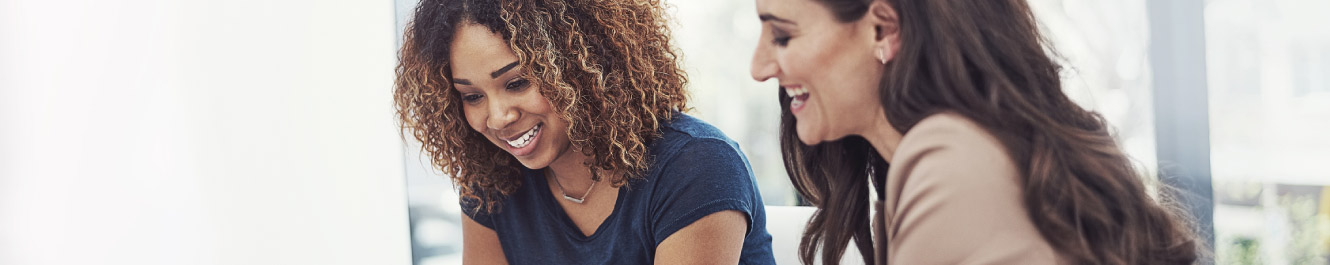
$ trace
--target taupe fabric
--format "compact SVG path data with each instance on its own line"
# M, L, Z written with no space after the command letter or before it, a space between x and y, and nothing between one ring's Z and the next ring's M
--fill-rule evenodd
M1061 264L1051 245L1043 239L1032 223L1023 204L1018 170L1000 142L977 124L957 114L943 113L927 117L905 134L892 159L885 186L885 200L875 202L877 213L874 220L877 263L882 264Z

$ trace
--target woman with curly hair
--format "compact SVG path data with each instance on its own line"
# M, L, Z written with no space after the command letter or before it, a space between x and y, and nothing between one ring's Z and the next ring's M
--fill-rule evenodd
M736 143L705 122L679 112L686 110L685 76L672 49L662 7L658 1L618 0L537 1L533 0L423 0L406 31L397 72L395 99L403 128L423 143L423 150L460 190L463 210L463 262L469 264L774 264L763 209L752 171Z
M781 142L786 167L797 190L819 208L805 230L800 255L807 265L820 253L825 264L836 264L851 241L867 264L1193 264L1203 251L1181 212L1149 195L1143 180L1116 142L1102 117L1075 104L1062 91L1057 66L1039 36L1038 27L1026 0L757 0L756 8L764 29L751 65L754 80L779 79L782 108ZM870 207L870 189L876 189L877 203Z

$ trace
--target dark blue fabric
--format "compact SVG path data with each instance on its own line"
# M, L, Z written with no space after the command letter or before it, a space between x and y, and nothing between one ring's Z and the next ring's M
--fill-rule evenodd
M714 127L688 115L678 114L661 129L662 137L649 146L652 163L643 179L633 181L620 190L614 211L590 237L584 236L555 200L542 173L536 170L524 170L522 184L516 192L503 198L498 213L480 214L471 211L477 202L463 201L462 206L468 216L480 224L495 230L510 264L652 264L657 245L677 231L703 217L720 211L735 210L743 213L750 219L739 264L775 264L771 248L771 235L766 231L764 209L751 167L737 145Z

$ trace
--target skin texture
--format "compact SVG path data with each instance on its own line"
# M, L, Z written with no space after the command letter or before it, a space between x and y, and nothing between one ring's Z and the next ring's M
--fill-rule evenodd
M866 136L871 141L881 141L883 145L899 141L899 133L892 129L886 118L879 100L878 86L884 66L883 61L889 61L896 50L899 36L893 33L894 13L885 4L879 3L876 11L857 21L842 24L823 6L810 0L757 0L757 11L762 22L762 34L752 60L751 73L754 80L763 81L775 78L783 88L803 88L810 92L802 110L795 113L798 134L801 141L809 145L840 139L850 135Z
M474 265L497 265L508 264L505 257L496 232L477 223L468 216L463 215L463 237L464 239L462 260L463 264Z
M518 60L501 36L482 26L464 23L459 29L451 48L453 85L462 98L464 112L468 125L496 146L514 156L523 166L544 170L551 194L584 235L590 236L613 211L619 189L605 184L593 185L591 171L585 164L588 157L573 147L568 135L568 122L563 120L535 85L525 79L521 65L509 67ZM656 249L657 264L733 264L738 262L748 221L743 214L736 211L725 211L709 215L680 230L662 242ZM507 264L496 232L463 216L464 243L463 254L465 264ZM528 147L514 148L507 143L538 125L542 127ZM587 199L581 205L561 198L564 192L573 197Z
M535 149L523 155L514 154L515 159L528 168L544 168L554 164L568 164L583 157L572 150L566 130L569 124L557 115L549 102L522 74L521 66L505 67L516 62L517 58L507 47L501 37L485 28L474 24L466 24L458 30L457 38L453 44L452 64L460 67L453 67L454 87L461 96L466 119L471 128L485 136L491 143L512 154L515 149L505 141L513 139L539 125L543 126L533 144Z
M741 252L746 229L746 217L740 212L731 210L714 213L700 219L671 235L658 246L654 264L737 264L740 260Z
M782 107L781 144L787 171L800 194L821 210L812 217L800 245L800 255L803 263L814 263L814 258L820 256L823 264L838 264L846 248L857 248L865 262L872 264L874 252L867 208L869 189L863 169L872 166L880 177L885 175L885 161L890 161L902 137L886 116L880 88L885 71L901 48L900 24L896 11L883 1L871 1L862 15L841 18L822 2L810 0L758 0L755 5L762 24L761 36L752 59L751 73L754 80L763 81L776 78L781 86ZM807 90L807 98L801 109L794 108L791 90Z

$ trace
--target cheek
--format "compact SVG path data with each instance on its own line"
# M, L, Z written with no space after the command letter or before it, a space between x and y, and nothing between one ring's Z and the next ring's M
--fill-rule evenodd
M799 82L815 82L828 76L830 70L837 68L834 64L829 53L829 49L834 49L834 47L828 47L822 42L810 42L800 47L791 47L778 55L779 61L782 69L786 74L791 76ZM805 84L817 87L818 84Z
M533 91L528 95L532 95L524 101L523 108L526 114L535 116L546 124L547 128L554 129L550 132L565 132L569 125L557 111L550 100L546 98L537 91ZM551 138L544 138L561 145L567 141L567 135L560 133L558 134L550 134Z
M473 106L463 103L463 108L462 112L469 126L474 130L483 134L485 126L487 114L484 109L478 106Z
M778 60L780 67L784 74L790 77L797 82L806 82L808 77L817 76L815 69L819 69L816 65L820 63L816 59L808 48L804 49L787 49L785 52L778 54Z
M869 58L860 51L843 44L827 43L808 55L809 69L817 72L806 76L813 80L815 88L825 96L833 96L828 94L833 94L837 102L858 102L870 99L876 93L878 77L881 75L880 68L874 66L875 61L864 58Z
M528 114L532 114L549 117L550 118L558 118L554 112L554 108L551 102L540 93L538 89L532 87L531 90L526 93L522 106L524 111Z

